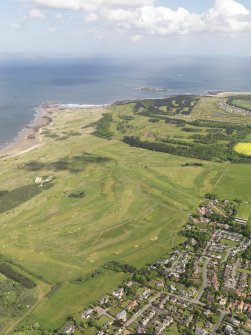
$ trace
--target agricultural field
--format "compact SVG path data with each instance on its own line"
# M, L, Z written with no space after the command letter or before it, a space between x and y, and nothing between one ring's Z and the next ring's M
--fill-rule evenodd
M251 143L239 143L234 147L235 151L239 153L244 155L251 156Z
M246 162L233 164L226 159L219 159L216 154L210 159L172 154L133 146L123 141L124 136L137 136L143 141L168 143L175 147L188 147L204 140L200 145L227 146L233 133L239 138L249 135L249 128L231 126L231 115L228 119L230 126L226 125L227 116L215 118L224 124L212 128L207 119L206 108L211 98L179 97L167 101L151 102L136 102L117 104L107 109L87 110L61 110L54 113L53 124L42 132L43 145L23 155L0 160L0 222L1 227L0 250L3 261L9 264L36 283L35 297L30 304L31 310L11 319L8 317L0 319L0 334L11 334L16 326L38 323L46 329L60 329L68 317L91 303L100 296L110 291L126 278L126 274L103 271L94 276L90 275L109 261L115 260L121 263L140 268L166 254L172 248L185 240L179 233L187 219L208 192L216 193L221 197L240 199L245 205L242 210L248 219L251 212L250 184L251 180L251 165ZM212 97L210 120L217 111L217 97ZM35 184L36 177L49 178L49 182L41 187ZM251 120L240 117L240 124L251 125ZM199 117L204 123L193 123ZM86 278L76 284L76 278Z

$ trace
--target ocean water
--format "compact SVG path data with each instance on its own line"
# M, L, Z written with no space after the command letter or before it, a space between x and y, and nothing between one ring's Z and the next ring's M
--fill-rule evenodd
M116 101L139 98L155 98L176 94L204 94L209 91L214 90L239 91L251 91L251 58L194 58L190 57L174 58L151 58L146 59L136 58L132 59L88 58L15 58L0 58L0 147L16 137L20 130L34 118L34 114L38 105L47 102L56 101L63 104L109 104ZM163 91L153 92L138 89L143 87L164 89Z

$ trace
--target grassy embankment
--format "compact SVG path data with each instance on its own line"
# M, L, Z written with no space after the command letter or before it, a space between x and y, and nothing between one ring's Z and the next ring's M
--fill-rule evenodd
M239 198L246 202L243 211L249 217L251 210L251 196L249 190L251 174L251 165L220 163L187 158L130 147L120 141L125 133L149 138L156 133L173 137L181 136L184 140L191 141L189 131L183 130L172 124L149 122L147 117L133 114L133 104L112 107L111 111L115 121L129 116L134 117L117 129L117 121L111 124L112 140L107 140L93 136L88 125L99 118L103 111L62 111L54 117L54 125L44 132L46 144L41 147L21 156L0 161L0 177L1 189L12 191L28 185L34 185L35 176L54 176L52 186L36 194L14 208L9 207L7 212L0 214L1 226L0 249L1 254L14 260L36 276L31 275L42 291L39 303L25 319L30 322L38 322L44 327L61 328L67 316L77 312L103 294L111 290L124 279L125 275L106 271L99 277L87 281L79 285L72 284L71 280L80 275L91 272L109 260L116 260L140 267L162 256L182 240L177 234L187 218L207 192L216 192L220 197ZM217 98L204 98L195 105L191 114L174 116L187 119L213 117L217 111ZM14 321L10 316L2 320L2 328L7 329ZM49 298L45 296L49 289L59 282L59 288ZM216 120L237 119L236 115L232 116L223 113ZM70 198L69 194L84 192L85 198ZM207 135L208 129L201 127L195 131ZM201 164L200 166L185 166L190 162ZM240 117L238 122L243 123L247 121ZM37 275L43 278L37 280ZM175 113L174 108L170 113Z

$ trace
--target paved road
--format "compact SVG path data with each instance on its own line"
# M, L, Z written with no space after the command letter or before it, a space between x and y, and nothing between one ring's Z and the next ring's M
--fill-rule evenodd
M149 301L150 302L146 305L140 310L130 319L125 323L125 327L131 326L130 325L134 322L135 322L137 318L141 316L145 311L146 310L151 306L153 302L159 298L161 294L161 292L159 292Z
M222 261L223 263L227 261L228 258L230 253L230 249L228 249L226 254L223 260Z
M203 294L205 289L208 285L207 272L207 267L209 263L210 259L211 258L206 257L205 261L203 265L202 274L202 285L195 300L198 303L200 300Z
M201 302L200 302L198 298L200 298L204 291L208 283L207 280L207 267L210 260L210 258L206 258L203 268L204 272L204 276L203 283L200 294L200 297L198 296L194 299L184 297L177 295L173 293L165 292L158 292L149 302L130 319L127 321L121 330L116 332L115 335L119 335L123 332L121 331L124 330L137 320L149 307L151 307L153 302L155 301L163 294L176 297L178 299L188 302L192 304L196 304L204 307L207 305ZM217 323L213 328L210 334L211 335L216 335L217 330L220 328L222 322L225 317L225 316L230 313L224 310L218 310L220 313L220 317ZM242 335L246 335L245 331ZM109 317L111 317L110 314Z
M182 300L186 302L188 302L192 304L196 304L201 306L205 306L205 304L199 301L196 300L198 299L193 299L177 295L173 293L165 292L165 294L176 297L178 299Z
M168 292L159 292L140 310L130 319L126 322L123 328L123 330L130 326L133 323L151 306L153 302L159 298L161 294L165 294L167 295L176 297L178 299L188 302L192 304L196 304L204 307L207 305L199 301L200 300L206 287L208 286L207 269L210 259L209 257L205 257L205 261L203 265L202 274L202 278L203 282L199 292L196 298L194 299L184 297ZM220 317L218 321L214 326L210 334L211 335L216 335L216 333L220 327L222 322L225 317L229 312L223 310L219 310L220 314ZM120 330L114 335L118 335L121 334L122 330Z
M240 268L240 263L238 261L233 265L232 276L232 288L235 289L237 284L237 279L236 281L237 273L236 275L237 269L239 266Z
M217 330L219 329L224 318L228 313L228 312L221 310L220 313L220 317L217 323L217 325L216 323L211 333L209 334L212 335L216 335Z
M126 322L123 328L123 330L128 327L134 322L135 322L137 318L138 318L151 306L153 302L159 298L162 293L163 292L158 292L146 305L135 314L134 313L133 317ZM122 331L118 331L114 334L117 335L118 335L122 333Z
M242 330L241 333L243 335L250 335L250 333L249 333L244 330Z

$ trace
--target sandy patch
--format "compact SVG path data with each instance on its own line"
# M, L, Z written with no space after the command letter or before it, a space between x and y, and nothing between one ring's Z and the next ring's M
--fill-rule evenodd
M155 241L159 239L158 238L156 235L155 237L151 238L151 241Z

